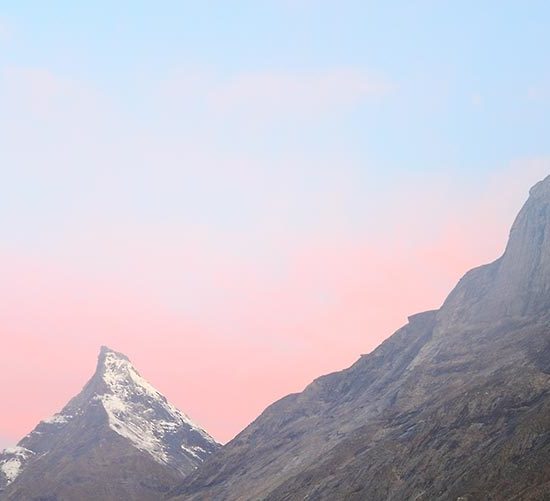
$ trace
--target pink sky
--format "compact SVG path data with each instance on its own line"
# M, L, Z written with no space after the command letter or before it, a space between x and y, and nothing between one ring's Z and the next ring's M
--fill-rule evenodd
M548 36L544 13L526 16L524 7L468 7L386 2L277 2L247 2L241 9L222 1L214 10L208 2L171 2L164 8L140 1L125 9L116 2L81 2L69 9L62 5L29 9L24 2L5 2L0 9L0 194L0 447L15 443L42 419L58 411L91 377L101 344L126 353L149 381L222 442L231 438L277 398L303 389L313 378L348 366L402 326L410 314L439 306L464 271L500 256L512 221L533 184L550 173L547 135L549 102L546 52L540 50Z
M430 185L406 183L383 195L377 226L367 233L342 232L328 224L326 231L302 235L278 234L262 235L263 245L252 245L245 253L218 247L220 242L199 234L180 237L142 232L113 235L91 249L93 238L74 248L71 260L41 252L27 253L4 251L0 261L0 324L3 336L0 370L2 386L0 439L13 444L44 418L59 410L83 386L94 370L98 350L102 343L127 354L148 380L218 439L226 442L257 416L269 404L288 393L299 391L315 377L351 365L361 353L369 352L406 321L407 315L439 306L456 281L469 268L497 258L503 249L512 219L526 197L529 186L548 172L548 160L519 161L471 193L452 184L443 176Z

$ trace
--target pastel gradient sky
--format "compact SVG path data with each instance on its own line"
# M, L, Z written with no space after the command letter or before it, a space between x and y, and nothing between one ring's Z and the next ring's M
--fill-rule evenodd
M149 381L220 440L226 442L276 399L301 389L316 376L346 367L405 323L409 314L439 306L456 281L469 268L497 258L503 250L511 223L533 183L550 173L549 125L550 105L550 4L546 1L467 1L406 0L389 2L304 0L226 1L98 1L90 2L8 0L0 6L0 446L14 443L78 392L93 372L100 344L125 352Z

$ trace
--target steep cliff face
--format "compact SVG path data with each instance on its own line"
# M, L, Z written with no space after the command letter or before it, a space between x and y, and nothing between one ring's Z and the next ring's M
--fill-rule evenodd
M520 212L512 227L508 244L503 256L495 262L470 271L460 282L444 304L440 316L443 324L461 323L492 322L498 317L519 317L539 314L550 307L550 176L533 187L530 192L530 197Z
M535 186L513 226L504 256L493 263L468 272L438 311L412 316L407 324L374 351L343 371L317 379L300 394L290 395L269 407L260 417L170 494L177 499L272 500L310 499L315 500L347 500L548 499L550 492L550 287L550 177Z
M69 402L61 412L43 421L13 449L9 449L0 455L0 480L4 489L1 499L30 501L34 499L63 500L90 499L106 500L133 499L156 499L199 465L220 447L208 434L172 405L138 373L126 356L104 347L100 351L96 372L80 393Z

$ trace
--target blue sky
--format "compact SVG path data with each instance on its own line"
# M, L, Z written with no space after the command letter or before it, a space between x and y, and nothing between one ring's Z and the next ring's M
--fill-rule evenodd
M279 182L296 187L296 200L312 180L332 190L334 163L354 188L348 209L351 219L361 218L372 185L390 186L404 175L441 173L467 182L481 182L518 159L547 156L547 118L550 106L549 32L546 28L550 9L546 2L331 2L296 1L204 2L5 2L1 9L0 67L3 72L5 114L0 120L7 153L14 144L13 134L38 146L66 140L68 134L85 149L127 157L119 162L137 163L126 156L139 155L130 143L140 136L157 143L154 148L170 151L182 143L203 144L198 156L216 151L222 159L247 156L263 174L246 189L248 198L257 188ZM48 109L41 134L39 123L31 130L17 101L30 102L21 89L29 89ZM57 98L36 96L37 89L57 85ZM290 178L276 174L282 164L298 164ZM234 218L246 220L247 205ZM44 163L59 161L44 151ZM202 185L189 196L205 192ZM23 122L17 132L13 122ZM13 180L25 189L24 180ZM223 163L218 157L207 161Z
M283 136L258 138L267 147L293 146L319 148L319 143L352 151L356 158L368 158L388 170L435 170L445 168L479 171L494 169L511 158L545 153L550 79L548 19L550 7L547 2L447 2L425 1L393 2L316 2L304 1L223 2L115 2L78 3L70 2L4 2L1 19L10 35L1 52L0 63L7 65L47 68L56 73L82 81L104 93L139 121L149 121L156 108L151 96L161 81L186 72L205 72L228 78L239 74L272 71L288 73L320 73L338 68L351 68L371 74L393 86L386 99L345 110L335 110L298 131L285 122Z

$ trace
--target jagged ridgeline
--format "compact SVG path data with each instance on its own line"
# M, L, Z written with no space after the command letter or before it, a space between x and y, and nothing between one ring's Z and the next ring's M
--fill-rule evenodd
M219 444L187 416L176 408L140 375L125 355L103 347L100 353L96 372L80 393L69 402L61 412L43 421L14 448L8 449L0 456L0 486L4 491L0 498L12 500L121 500L125 499L156 500L194 469L219 448Z

